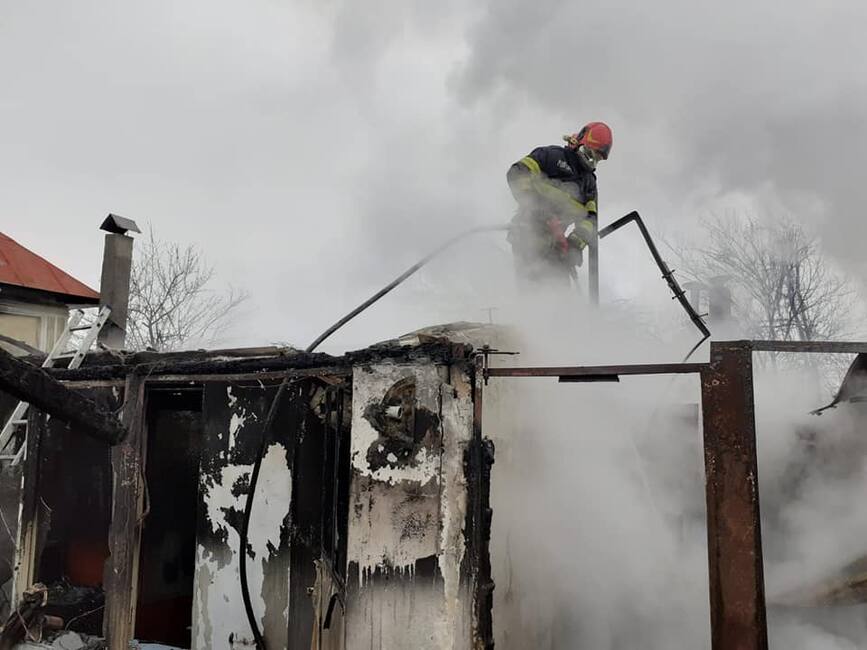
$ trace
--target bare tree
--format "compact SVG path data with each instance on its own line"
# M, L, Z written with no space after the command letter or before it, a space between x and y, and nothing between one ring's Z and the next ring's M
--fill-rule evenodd
M712 278L723 278L732 292L734 316L744 334L750 338L780 340L831 340L851 335L857 293L851 280L836 269L823 254L818 239L806 232L800 224L786 220L765 223L754 217L713 217L703 221L706 236L705 245L683 249L679 252L681 268L701 283L710 284ZM774 366L781 357L771 355L767 357Z
M197 247L163 241L156 236L152 228L148 228L147 234L136 242L130 287L130 299L126 345L133 349L176 350L186 345L205 345L218 341L237 314L239 308L249 297L247 292L229 287L222 292L211 288L214 271Z

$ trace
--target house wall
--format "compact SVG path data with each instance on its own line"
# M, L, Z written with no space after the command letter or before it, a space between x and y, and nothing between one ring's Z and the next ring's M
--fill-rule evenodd
M47 352L63 332L68 316L68 310L63 307L4 300L0 302L0 334L22 341L31 346Z
M405 365L387 363L354 369L353 388L350 515L348 535L349 561L344 641L346 650L426 648L447 650L473 648L473 578L464 561L467 544L465 524L468 504L464 459L473 434L473 410L471 384L466 370L430 364Z
M199 485L200 500L194 585L192 650L216 650L255 647L243 605L240 584L240 534L250 477L259 447L269 406L277 391L276 384L215 382L206 385L204 401L205 435ZM275 418L272 441L268 446L261 467L249 532L250 549L247 566L253 608L269 647L287 647L289 570L289 523L292 493L292 461L295 434L285 408Z
M269 647L309 650L467 649L485 646L476 641L477 554L470 540L475 527L471 510L479 488L466 459L475 437L471 361L461 358L455 363L425 359L375 362L354 366L351 383L345 370L293 380L276 409L262 464L251 521L247 565L253 611ZM250 477L280 379L213 379L202 381L202 420L192 617L192 650L254 648L240 589L241 531ZM131 521L147 521L147 496L141 499L139 517L111 523L113 534L122 534ZM31 478L31 501L43 489ZM158 468L148 467L149 482L160 476ZM148 418L149 426L160 426L161 419ZM115 499L127 486L116 485ZM161 429L145 436L169 435Z

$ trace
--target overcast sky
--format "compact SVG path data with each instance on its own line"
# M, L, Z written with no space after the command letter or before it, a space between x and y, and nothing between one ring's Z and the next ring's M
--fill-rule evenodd
M616 134L613 154L599 172L601 224L637 208L656 232L671 234L711 211L746 210L773 216L790 215L822 230L829 250L852 269L863 274L867 86L864 2L675 2L477 0L332 2L259 0L6 2L0 15L0 179L3 231L88 283L97 286L102 242L97 226L108 211L151 224L161 238L200 245L218 270L218 280L248 289L254 297L229 344L285 341L305 346L323 329L446 237L467 226L507 221L513 208L503 177L507 166L537 145L553 143L588 120L607 120ZM482 319L491 284L512 276L508 248L499 236L481 236L439 261L334 340L331 350L358 346L439 320ZM637 244L621 241L602 254L608 297L629 298L664 288Z

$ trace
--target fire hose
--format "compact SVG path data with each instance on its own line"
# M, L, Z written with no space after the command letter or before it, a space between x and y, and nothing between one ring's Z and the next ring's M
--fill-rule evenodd
M701 317L692 306L674 276L674 272L662 258L638 212L633 211L599 231L598 236L600 240L618 230L629 223L635 221L655 262L659 268L675 299L679 302L696 328L701 332L702 338L692 349L686 357L687 359L711 334ZM462 232L446 241L405 271L391 282L328 328L306 348L306 352L312 352L323 342L339 329L402 283L438 255L466 237L476 233L508 230L509 226L505 225L476 227Z
M309 353L313 351L325 340L344 325L394 289L415 273L435 257L459 241L470 235L485 232L503 231L508 230L508 225L497 225L495 226L480 226L462 232L446 241L412 266L394 280L335 323L324 332L307 347L305 351Z
M283 394L290 383L288 375L280 385L270 405L263 429L261 442L251 475L240 536L240 547L241 559L240 572L242 596L248 620L257 650L266 650L266 644L253 611L249 591L246 562L249 543L249 527L255 492L262 461L266 452L275 413ZM473 227L447 240L328 328L307 347L305 352L311 353L323 342L346 324L401 284L438 255L458 242L473 234L509 230L507 225ZM689 302L667 263L663 260L639 214L633 211L599 231L598 236L600 240L632 222L636 223L651 254L669 288L702 336L701 340L693 347L684 359L685 362L711 334L701 317Z
M287 376L283 380L270 404L263 427L261 440L251 474L240 533L240 577L242 597L245 611L257 650L266 650L266 643L253 610L249 589L247 570L247 561L249 542L249 529L255 493L262 462L271 438L271 432L275 415L281 399L291 382ZM467 236L477 233L507 230L507 225L476 227L461 233L445 242L330 327L322 334L305 350L309 353L313 351L332 334L395 288L439 254Z

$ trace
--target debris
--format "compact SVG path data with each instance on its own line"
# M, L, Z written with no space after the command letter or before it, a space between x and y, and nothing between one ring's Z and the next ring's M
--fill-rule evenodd
M867 390L867 354L859 353L848 369L839 389L833 400L827 405L809 413L813 415L821 415L825 410L836 407L839 402L853 402L864 401Z
M85 643L77 633L69 631L67 631L54 639L52 646L64 650L80 650L86 647Z
M73 585L66 578L51 584L49 588L49 596L46 609L53 615L61 617L66 623L65 627L72 627L80 633L97 634L101 633L102 613L105 606L105 593L101 587Z
M0 650L11 650L18 642L26 640L40 641L42 637L43 616L41 612L48 600L48 590L46 586L40 583L36 583L27 589L23 594L19 605L16 611L12 612L6 622L0 635Z

